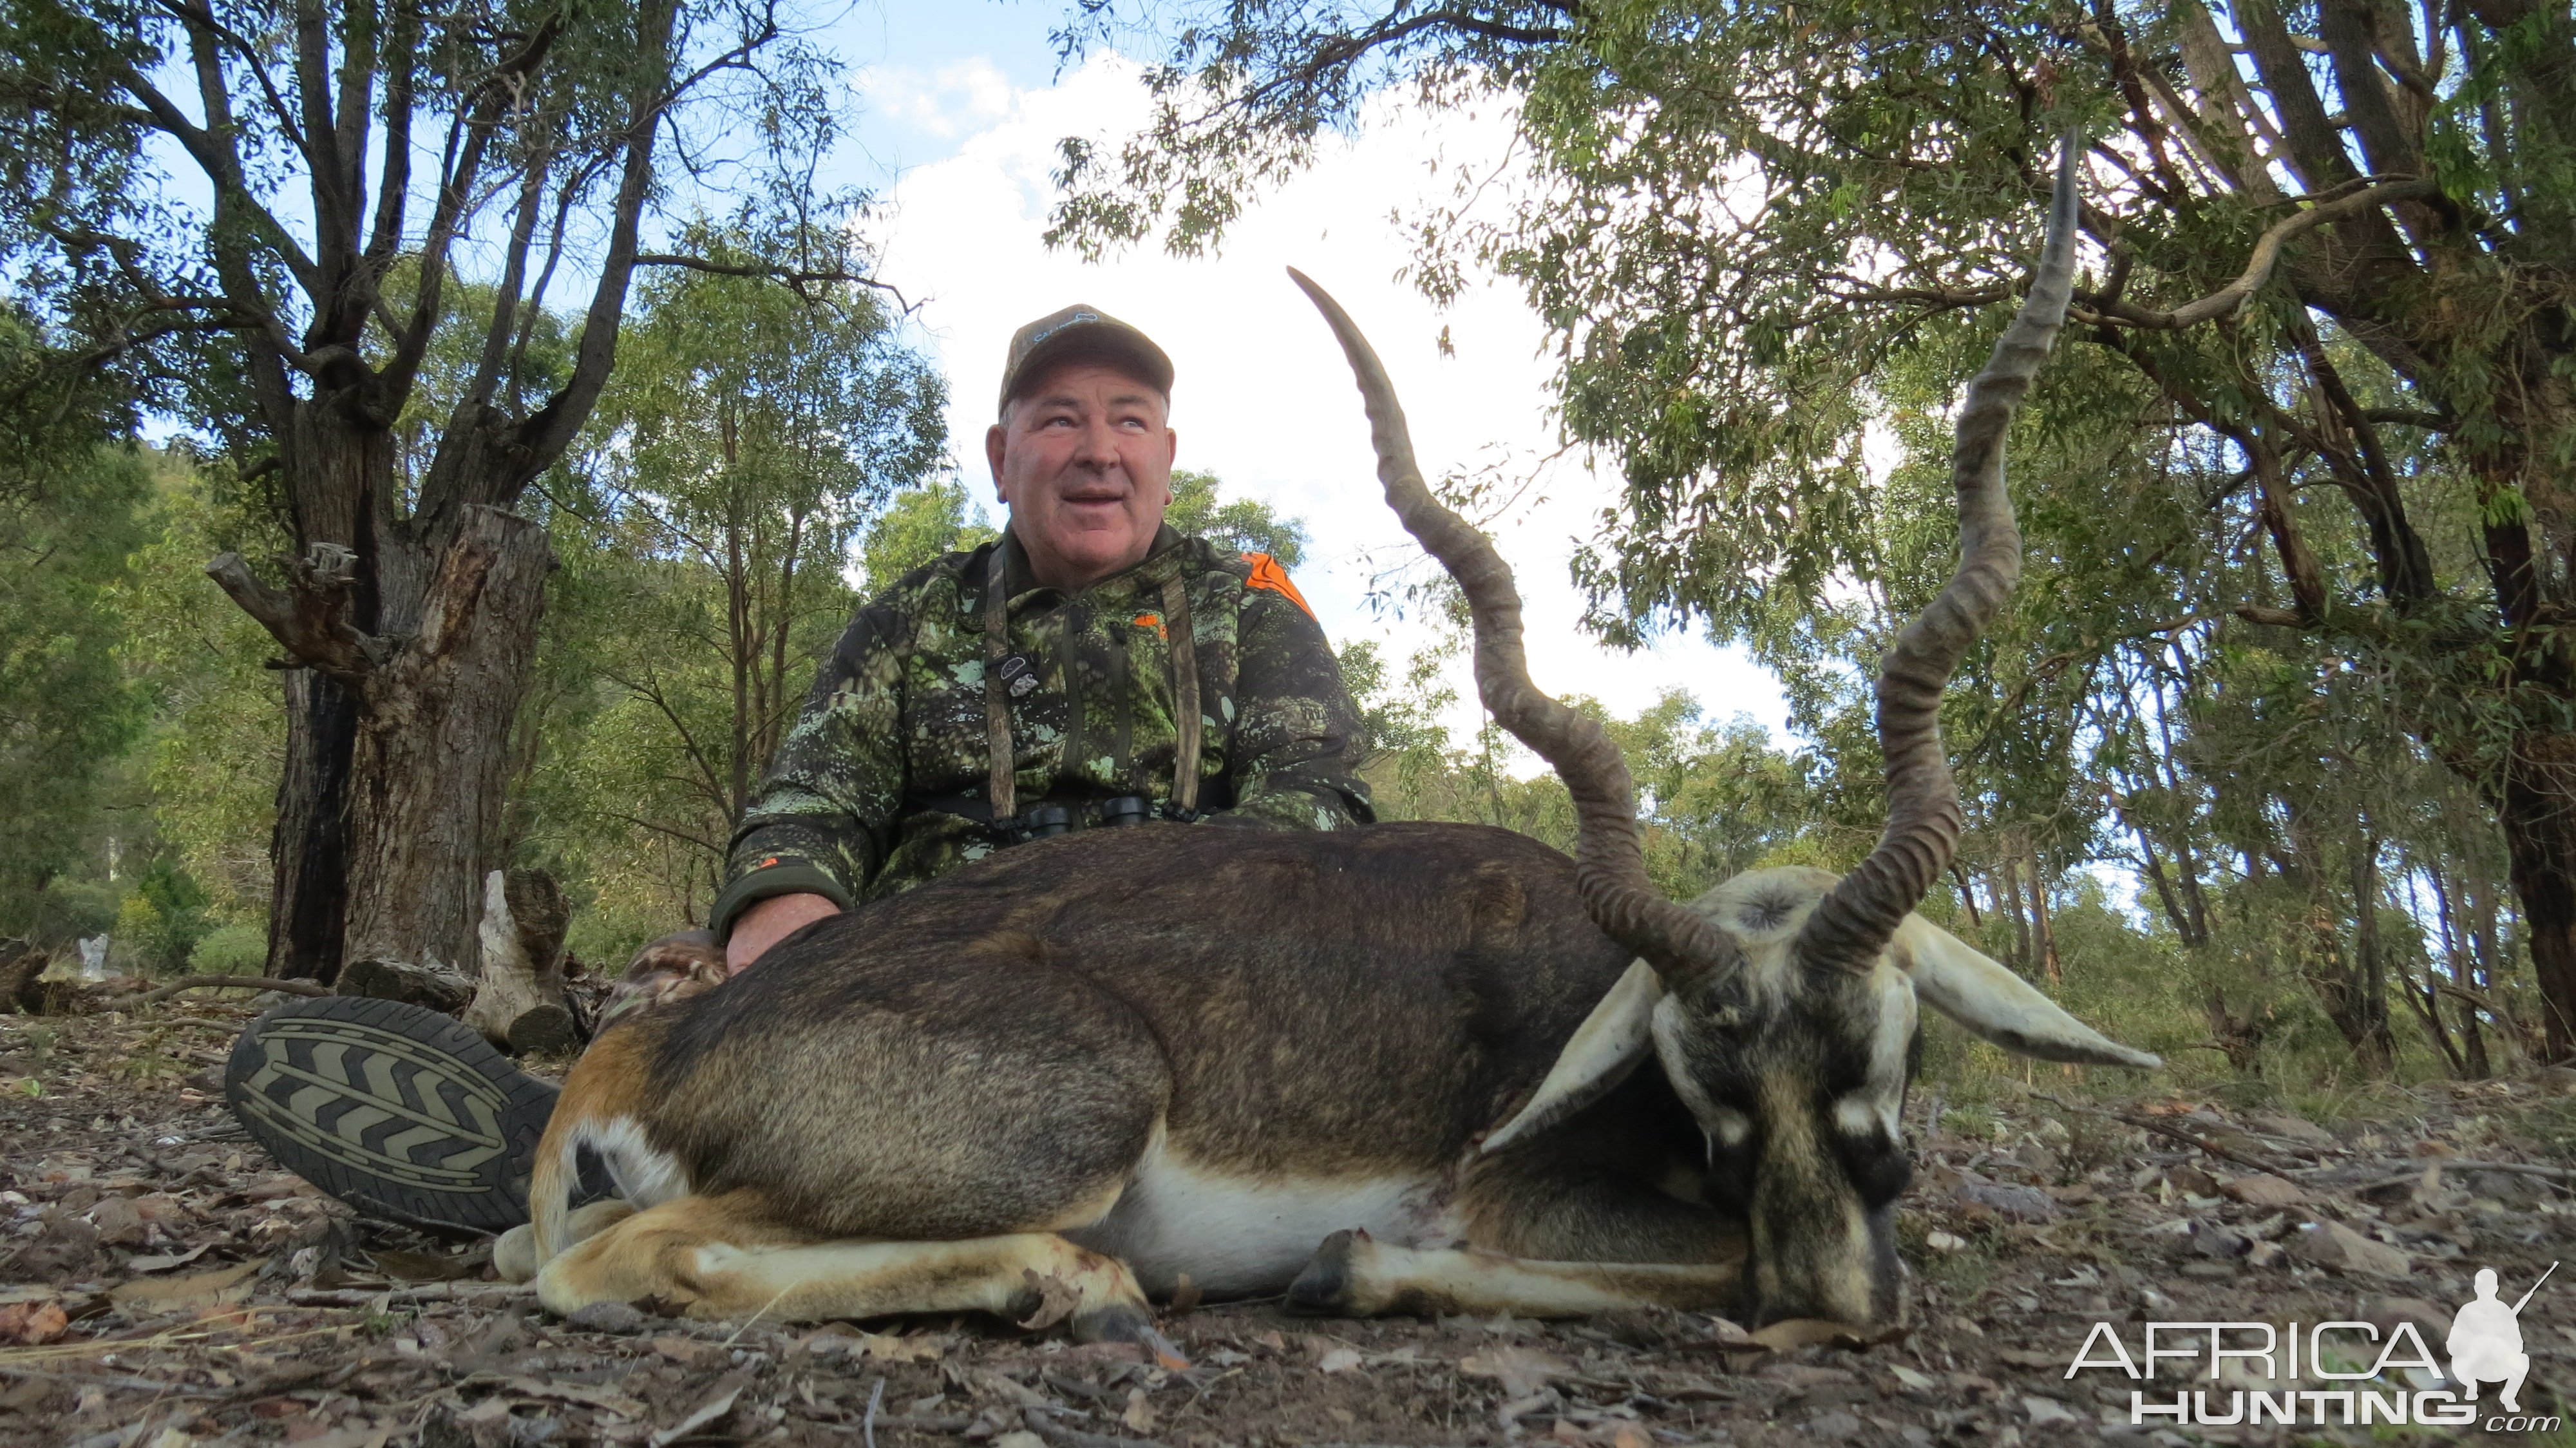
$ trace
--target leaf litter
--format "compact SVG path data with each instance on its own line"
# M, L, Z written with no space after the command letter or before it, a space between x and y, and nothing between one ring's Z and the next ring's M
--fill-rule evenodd
M2155 1100L2095 1108L2044 1099L1994 1105L1972 1136L1910 1120L1920 1168L1898 1229L1917 1276L1910 1332L1864 1336L1836 1323L1744 1324L1705 1314L1640 1309L1560 1324L1474 1316L1317 1323L1260 1303L1197 1303L1162 1320L1176 1355L1153 1361L1127 1345L1080 1345L990 1319L943 1317L861 1324L695 1323L629 1310L568 1323L491 1276L488 1245L359 1218L267 1160L220 1105L220 1034L104 1012L0 1022L0 1448L186 1448L277 1443L302 1448L665 1448L724 1443L1042 1448L1200 1448L1260 1444L1783 1445L1836 1437L1860 1445L2128 1443L2125 1377L2063 1372L2095 1321L2134 1337L2138 1320L2414 1321L2435 1339L2480 1265L2525 1284L2553 1259L2576 1256L2575 1172L2525 1124L2576 1117L2576 1072L2422 1089L2370 1132L2339 1135L2288 1115ZM2524 1401L2562 1412L2576 1312L2536 1303L2525 1333L2536 1366ZM1039 1280L1039 1321L1061 1318L1069 1293ZM192 1004L192 1021L247 1022L248 1009Z

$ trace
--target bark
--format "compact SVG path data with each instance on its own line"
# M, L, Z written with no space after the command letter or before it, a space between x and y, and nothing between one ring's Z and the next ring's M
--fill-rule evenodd
M2576 735L2525 735L2518 738L2503 779L2499 812L2507 844L2512 887L2519 903L2542 1002L2545 1060L2567 1063L2576 1044L2576 803Z
M1998 862L1997 870L2000 885L1999 906L2009 914L2013 927L2015 968L2025 976L2031 974L2034 959L2032 931L2029 912L2025 904L2017 857L2007 851Z
M461 1018L495 1043L521 1053L553 1053L573 1050L580 1044L574 1017L563 997L559 960L563 915L561 895L543 875L544 891L532 890L528 877L533 873L493 870L486 876L479 932L483 967L474 997Z
M551 556L541 527L497 508L468 507L452 543L433 557L406 559L426 574L415 622L395 621L404 642L368 678L353 756L348 936L350 958L446 964L474 975L481 960L477 937L484 874L498 865L511 722L528 685ZM409 599L388 597L389 611L411 612Z
M2032 933L2039 968L2052 985L2062 983L2062 967L2049 910L2044 872L2039 853L2034 849L2028 857L2030 902L2033 928Z
M2395 1049L2387 1009L2385 948L2378 922L2380 895L2379 841L2365 838L2351 853L2351 883L2355 916L2353 968L2345 993L2349 1024L2339 1021L2365 1067L2377 1075L2393 1070Z
M2460 922L2460 913L2453 900L2454 881L2437 867L2430 871L2437 909L2437 918L2446 960L2456 991L2474 994L2481 990ZM2461 1047L2464 1079L2487 1080L2493 1073L2476 1007L2471 1000L2454 995L2453 999Z
M357 721L356 699L337 682L307 667L282 671L288 737L270 849L274 881L266 973L273 977L333 983L340 973L347 898L346 855L348 840L347 788Z

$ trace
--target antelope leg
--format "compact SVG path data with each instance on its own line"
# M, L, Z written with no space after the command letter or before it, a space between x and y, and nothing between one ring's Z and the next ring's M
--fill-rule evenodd
M540 1267L533 1224L523 1223L508 1229L494 1245L492 1260L497 1275L505 1282L524 1283L535 1277ZM580 1242L635 1214L636 1209L621 1198L610 1198L586 1204L569 1212L566 1225L567 1241Z
M1076 1337L1135 1339L1152 1321L1142 1292L1125 1264L1041 1231L941 1242L823 1241L765 1218L753 1193L685 1196L634 1215L582 1241L545 1265L537 1277L541 1303L564 1315L601 1301L649 1302L659 1309L695 1318L804 1321L979 1310L1034 1325L1070 1317Z
M1379 1242L1347 1230L1329 1237L1289 1290L1285 1304L1290 1311L1323 1315L1505 1313L1538 1318L1579 1316L1629 1307L1662 1306L1685 1310L1722 1310L1738 1305L1743 1281L1743 1263L1655 1264L1538 1261L1471 1249L1412 1249Z

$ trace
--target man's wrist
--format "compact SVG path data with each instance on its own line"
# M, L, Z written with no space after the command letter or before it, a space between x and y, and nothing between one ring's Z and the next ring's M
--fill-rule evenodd
M721 941L727 939L735 925L751 907L778 896L808 894L822 897L844 911L854 903L849 892L834 875L809 859L785 855L766 855L739 876L720 893L709 914L709 927Z

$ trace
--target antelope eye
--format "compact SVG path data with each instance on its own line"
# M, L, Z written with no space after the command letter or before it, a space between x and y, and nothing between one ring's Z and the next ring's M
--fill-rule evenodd
M1846 1170L1857 1193L1868 1208L1875 1209L1888 1205L1903 1195L1911 1181L1913 1163L1902 1149L1873 1148L1865 1152L1854 1150L1847 1144L1841 1153Z

